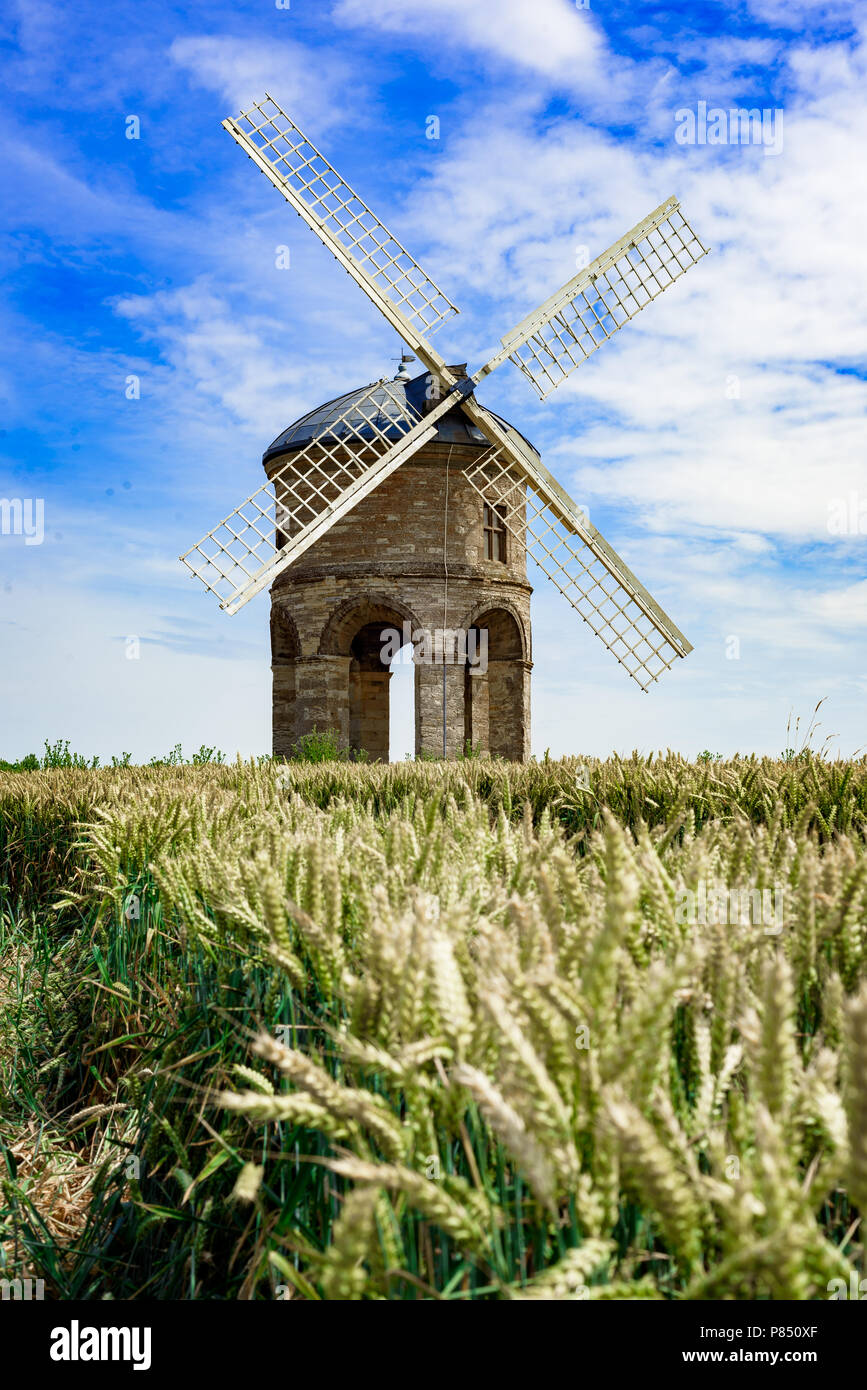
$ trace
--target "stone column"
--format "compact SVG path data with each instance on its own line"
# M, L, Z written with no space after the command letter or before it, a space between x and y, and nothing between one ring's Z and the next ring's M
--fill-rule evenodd
M321 732L332 730L337 733L340 748L349 749L349 679L350 657L318 654L314 656L299 658L295 663L296 692L294 704L295 714L295 739L316 729Z
M529 661L519 662L520 672L521 703L522 715L522 742L517 756L524 762L529 761L531 754L531 674L533 662Z
M273 695L272 700L272 748L274 756L283 757L288 755L296 738L296 662L292 660L272 664Z
M473 748L479 748L484 752L488 752L490 748L489 721L489 690L487 674L483 672L473 676L468 666L466 674L465 686L467 707L466 736Z
M350 671L350 715L349 734L351 748L365 749L373 761L388 761L390 725L389 708L389 684L392 673L387 669L374 670L361 668Z
M463 751L465 734L465 666L441 661L416 663L415 711L416 717L416 753L429 753L438 757L443 757L443 671L445 670L446 704L446 758L456 758Z
M524 762L529 758L530 742L530 663L512 658L489 660L486 682L488 687L489 749L491 755Z

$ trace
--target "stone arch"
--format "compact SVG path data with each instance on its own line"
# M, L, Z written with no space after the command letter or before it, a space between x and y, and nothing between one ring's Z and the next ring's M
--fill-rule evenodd
M516 650L512 653L527 663L531 662L531 649L528 624L518 607L507 597L498 595L495 600L491 598L478 602L464 619L463 626L467 631L482 626L481 619L487 615L498 614L507 615L513 619L521 650Z
M320 656L345 659L348 665L347 720L349 749L364 750L374 760L387 761L389 757L391 658L403 644L404 627L410 634L418 630L418 623L408 606L390 594L375 592L345 600L331 614L323 629L319 647ZM400 636L384 647L383 633L392 628Z
M419 624L412 610L400 600L390 594L382 592L373 592L344 600L332 613L323 628L318 649L320 654L348 656L355 636L362 627L380 622L384 625L393 625L398 618L400 627L405 622L409 624L411 631L415 631Z
M300 656L301 648L297 627L290 613L282 605L274 604L271 609L270 622L270 635L272 664L276 665L296 660Z
M475 666L468 662L465 677L465 737L471 746L514 761L523 761L527 755L529 740L529 662L526 655L526 635L521 617L511 604L497 600L478 606L467 625L468 631L480 634L469 646L475 653Z

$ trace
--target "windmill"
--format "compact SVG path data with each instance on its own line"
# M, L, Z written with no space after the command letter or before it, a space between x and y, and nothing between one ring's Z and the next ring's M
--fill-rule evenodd
M466 472L469 483L643 691L692 649L688 641L542 463L525 439L476 400L477 385L507 360L514 364L543 399L638 313L708 252L685 218L675 197L669 198L553 294L502 339L500 351L471 375L449 366L430 343L430 335L459 311L270 95L223 126L371 300L429 374L425 402L413 407L407 394L382 381L351 397L344 411L332 412L304 448L286 457L258 489L180 558L231 615L272 582L436 436L438 420L457 407L487 442ZM404 363L396 383L407 379Z

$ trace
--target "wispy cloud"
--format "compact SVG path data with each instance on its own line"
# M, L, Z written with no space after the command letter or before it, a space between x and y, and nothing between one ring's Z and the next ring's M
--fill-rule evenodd
M522 0L500 0L495 14L485 0L430 0L422 7L403 4L400 0L381 0L374 6L365 0L338 0L333 13L336 21L375 29L423 44L429 53L435 46L450 53L466 47L555 81L566 80L571 87L597 87L611 54L589 4L583 7L566 0L538 0L530 7Z
M306 123L318 130L327 129L344 118L346 93L351 87L358 101L365 102L367 84L362 76L337 55L318 53L287 36L270 42L236 37L204 35L177 37L170 46L170 56L199 85L217 93L228 104L227 116L260 100L264 92L281 93L281 103L292 109L301 127Z
M184 577L174 557L261 481L260 452L289 422L322 400L391 371L399 343L362 295L219 128L220 117L271 89L463 308L436 341L449 360L481 361L497 338L574 272L582 247L594 255L673 191L714 253L595 356L543 407L510 366L487 380L481 394L541 446L546 461L694 641L697 651L644 700L544 581L535 574L535 747L575 748L577 709L584 748L782 746L786 713L832 692L844 739L858 743L867 673L863 656L866 535L828 528L833 499L867 496L863 425L867 388L862 232L867 194L856 176L867 136L867 56L857 6L771 0L652 13L641 5L582 9L564 0L502 0L441 0L422 6L357 0L250 16L241 33L233 5L217 2L203 34L200 9L153 6L121 27L93 3L72 11L37 2L11 18L6 78L19 97L8 164L6 304L2 307L0 494L45 496L47 541L26 553L0 544L0 618L11 643L2 689L13 753L59 732L106 753L132 744L144 755L178 740L256 751L267 745L267 600L228 620ZM679 146L673 139L677 109L698 104L784 108L783 151L775 158L749 146ZM140 662L125 660L122 633L141 636ZM128 110L142 114L142 139L124 139ZM440 114L440 140L425 138L427 113ZM57 671L62 671L64 729L57 726ZM140 377L140 399L124 396L128 374ZM291 269L277 269L276 251L289 245Z

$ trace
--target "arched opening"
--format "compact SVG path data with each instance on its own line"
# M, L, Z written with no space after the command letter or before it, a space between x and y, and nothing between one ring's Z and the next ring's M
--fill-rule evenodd
M468 633L468 659L465 671L465 740L472 748L520 762L526 756L527 665L522 631L514 615L505 609L492 609L476 617Z
M351 751L365 750L373 761L387 761L389 753L389 684L391 679L390 660L385 660L384 651L383 623L367 623L359 629L350 645L349 688L349 741Z
M351 750L364 750L373 761L399 761L415 753L415 673L412 642L394 650L403 635L402 631L381 621L361 626L350 645L349 688L349 741Z
M416 691L416 675L413 657L414 649L411 642L404 645L393 658L390 665L389 704L389 760L393 762L413 758L416 750L416 724L415 713Z
M384 595L371 594L345 603L335 610L322 634L320 655L347 658L347 683L344 708L349 749L366 752L371 760L382 761L401 757L415 748L415 673L412 661L412 646L407 640L416 625L413 615L398 602Z

